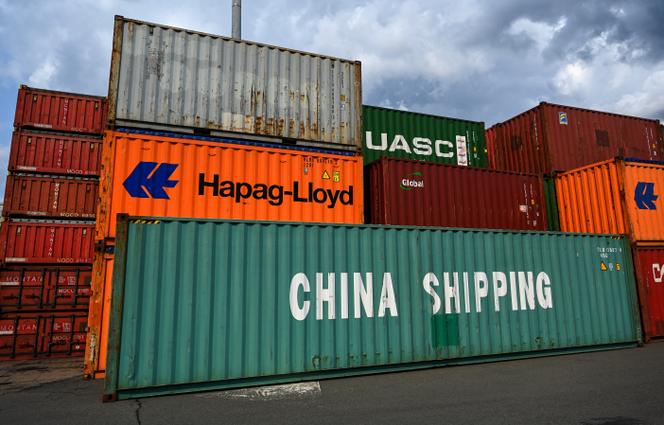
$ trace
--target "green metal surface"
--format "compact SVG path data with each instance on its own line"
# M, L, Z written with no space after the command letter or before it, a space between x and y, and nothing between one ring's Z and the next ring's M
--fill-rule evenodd
M484 123L397 110L363 105L363 149L365 166L384 156L404 159L421 160L431 162L486 168L488 164ZM463 142L457 142L457 135L465 138L466 160L457 155L457 149L463 148Z
M544 176L544 193L546 205L546 211L549 231L560 231L560 223L558 206L555 185L555 178L551 176Z
M617 236L365 226L320 225L163 219L154 224L128 221L125 238L118 237L116 260L105 395L124 398L313 379L386 370L423 367L597 349L640 342L640 329L629 247L624 238ZM440 285L428 284L432 272ZM459 286L453 291L456 271Z

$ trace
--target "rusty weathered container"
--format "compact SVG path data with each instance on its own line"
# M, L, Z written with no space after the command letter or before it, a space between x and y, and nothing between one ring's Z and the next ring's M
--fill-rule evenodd
M31 216L65 218L94 219L96 210L96 204L98 193L98 182L96 178L92 178L52 175L16 173L7 176L3 214L7 216Z
M100 170L102 137L76 135L72 134L38 132L20 129L13 132L8 169L14 172L32 172L73 175L98 175Z
M90 334L102 347L105 343L111 290L112 254L117 214L123 213L171 217L220 218L309 222L363 223L363 178L362 157L345 152L327 153L307 148L281 149L248 143L230 143L212 138L179 138L137 133L108 131L105 137L96 238L105 244L95 254L93 281L93 297L90 304ZM104 370L105 350L86 357L86 374L92 376Z
M478 122L364 105L363 114L364 145L363 150L365 164L369 164L383 157L417 160L463 166L480 167L487 167L487 150L485 142L484 122Z
M544 192L546 207L546 214L548 227L546 228L551 231L560 231L559 211L558 206L555 185L555 177L551 176L544 176Z
M549 174L555 172L566 171L619 156L636 158L646 160L664 160L664 141L659 130L659 121L542 102L534 108L502 123L497 124L490 129L492 140L489 155L494 169Z
M638 290L640 302L644 335L646 340L664 337L664 242L658 246L645 246L635 245L633 249Z
M309 53L134 20L116 16L109 88L109 120L115 127L126 126L196 132L230 132L275 137L287 142L308 141L356 151L361 148L361 62Z
M382 158L367 168L367 214L371 223L379 224L506 229L525 230L547 230L546 204L542 177L536 175L502 172L487 169L471 168L386 158Z
M640 320L629 244L624 237L540 232L517 232L422 228L136 218L121 222L118 231L105 396L113 399L317 379L379 372L383 370L425 367L630 346L640 342ZM615 265L611 270L601 271L601 261Z
M44 263L75 264L92 263L93 259L94 229L94 222L84 221L14 219L10 219L3 222L0 228L0 260L7 264L25 264Z
M643 161L629 159L625 160L617 159L595 164L570 171L556 176L556 193L559 207L560 225L562 231L613 234L628 234L633 242L664 241L664 218L661 194L664 189L664 163Z
M85 351L87 317L85 312L60 313L12 313L3 315L0 319L0 360L11 360L52 357L82 356Z
M104 128L107 110L106 99L102 97L33 88L23 85L19 89L14 123L14 127L29 128L78 133L101 134Z
M22 267L14 266L0 269L0 313L11 311L76 310L87 310L89 303L92 267L42 266Z

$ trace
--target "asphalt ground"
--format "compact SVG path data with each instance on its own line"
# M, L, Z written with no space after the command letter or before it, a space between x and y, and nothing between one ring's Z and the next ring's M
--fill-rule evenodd
M105 403L101 402L103 381L85 381L80 378L80 360L63 360L44 362L0 362L0 424L254 424L258 423L311 424L565 424L600 425L664 424L664 342L656 342L640 348L627 349L394 373L261 388L160 397Z

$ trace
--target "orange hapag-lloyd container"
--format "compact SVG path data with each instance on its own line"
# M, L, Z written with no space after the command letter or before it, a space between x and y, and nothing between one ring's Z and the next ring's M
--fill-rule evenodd
M107 131L104 137L96 235L97 245L93 270L92 289L93 293L90 303L88 341L84 372L87 377L100 376L104 371L106 359L106 346L112 275L113 250L117 214L124 213L136 216L228 219L359 224L363 222L363 173L361 156L302 148L282 149L247 143L228 143L209 138L182 138L136 132Z
M559 209L561 232L581 232L611 234L628 234L633 242L646 243L664 241L664 162L614 159L569 171L556 176L556 189Z

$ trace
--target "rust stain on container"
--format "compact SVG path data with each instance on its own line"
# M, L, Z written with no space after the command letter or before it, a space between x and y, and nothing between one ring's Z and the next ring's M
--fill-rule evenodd
M540 173L548 173L566 171L619 156L636 158L646 160L664 160L664 141L659 129L659 121L542 102L534 108L491 128L492 138L490 154L492 167L496 169Z
M547 230L547 222L543 183L541 176L431 163L382 157L367 168L367 174L367 215L370 222L378 224L509 229L524 230Z

